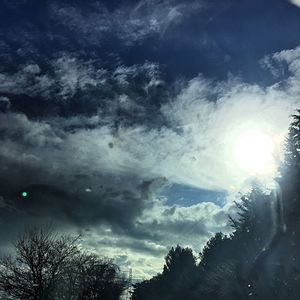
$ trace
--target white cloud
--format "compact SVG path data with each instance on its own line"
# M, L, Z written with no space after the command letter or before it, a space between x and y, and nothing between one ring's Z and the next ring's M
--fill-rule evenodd
M30 64L26 66L25 65L24 70L23 68L24 73L37 74L41 72L40 67L36 64Z
M298 0L290 0L288 1L296 6L300 7L300 1Z
M19 94L25 94L31 96L42 96L46 98L50 98L55 96L59 96L63 98L68 98L73 96L79 90L84 91L87 87L96 86L102 86L105 82L104 76L106 71L102 69L95 69L90 61L86 62L68 54L63 54L59 57L48 61L49 68L46 73L41 70L40 66L36 64L29 64L24 66L18 71L14 73L0 73L0 92L4 93Z
M200 77L191 80L179 96L172 102L167 104L162 108L163 112L171 121L174 125L181 129L182 133L178 135L178 139L183 139L182 152L181 158L176 158L176 165L178 169L174 172L173 177L181 173L183 183L204 187L217 187L227 189L232 185L240 187L250 174L243 174L232 158L234 141L242 132L251 129L256 128L273 137L286 134L291 115L299 104L299 93L298 89L299 81L297 74L294 70L288 80L289 84L283 88L278 84L265 88L255 85L247 85L240 81L230 81L216 85ZM192 176L193 180L187 178L188 174ZM211 101L211 96L215 97L215 101ZM174 150L169 154L174 157Z

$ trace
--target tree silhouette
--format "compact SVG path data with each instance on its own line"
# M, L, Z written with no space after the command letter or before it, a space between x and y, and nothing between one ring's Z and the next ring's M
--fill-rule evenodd
M274 229L271 239L265 248L256 260L251 273L251 280L253 280L253 292L257 299L273 298L276 299L299 299L300 293L299 282L300 264L299 260L300 240L300 224L299 220L300 206L299 192L300 174L300 157L299 153L300 137L300 118L298 110L296 115L293 116L293 121L290 126L285 148L285 158L280 168L280 177L276 179L278 180L281 191L276 203L275 212L275 222L272 223ZM267 224L266 220L263 225Z
M54 289L57 283L61 278L66 261L78 251L76 244L78 237L62 236L58 237L49 229L32 229L27 231L24 235L19 238L15 245L16 257L8 256L4 256L0 262L0 288L6 295L20 299L52 299Z
M102 258L95 254L82 253L78 247L79 236L56 235L50 228L45 229L31 229L27 231L19 238L15 244L15 256L7 255L2 257L0 261L0 285L1 299L48 300L94 300L98 299L115 300L119 299L126 286L126 281L120 275L119 268L110 260Z
M297 110L297 114L293 116L293 121L290 126L288 136L286 140L285 149L285 157L283 162L280 168L280 172L281 176L278 180L281 186L284 200L284 208L286 225L290 231L293 231L293 228L298 226L298 218L300 211L300 201L299 197L300 189L300 134L300 110Z
M167 299L181 299L188 294L192 294L193 290L193 286L196 276L196 261L191 248L183 248L178 245L176 247L171 249L165 258L165 263L162 274L158 274L158 275L149 280L138 283L134 286L134 290L133 299Z
M79 253L69 260L65 267L63 276L57 289L56 298L59 299L78 299L85 300L100 299L115 300L119 299L127 284L126 280L120 275L120 271L118 266L114 264L112 260L101 258L97 254Z

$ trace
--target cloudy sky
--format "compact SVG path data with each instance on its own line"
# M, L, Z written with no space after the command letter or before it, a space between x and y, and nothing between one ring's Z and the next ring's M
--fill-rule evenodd
M132 266L135 277L151 276L160 270L169 248L177 244L192 247L197 253L212 234L218 231L229 232L228 214L234 214L233 200L237 199L239 193L254 177L244 154L236 153L239 143L250 132L257 132L272 141L271 171L263 178L271 178L280 159L280 148L288 127L290 116L300 103L300 0L198 0L194 1L172 0L110 1L50 0L1 0L0 7L0 216L1 249L8 249L11 242L26 226L53 223L61 232L81 233L85 245L103 255L114 257L124 270ZM27 198L21 195L26 190Z

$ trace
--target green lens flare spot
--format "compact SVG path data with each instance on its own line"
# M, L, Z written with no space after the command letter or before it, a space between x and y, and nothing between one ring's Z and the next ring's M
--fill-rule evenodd
M28 193L26 192L22 192L22 197L27 197Z

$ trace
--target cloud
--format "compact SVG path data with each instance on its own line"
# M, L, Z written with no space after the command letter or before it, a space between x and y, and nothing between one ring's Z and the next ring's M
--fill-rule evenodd
M220 82L207 79L200 75L188 80L166 82L158 64L147 62L141 65L126 66L118 65L111 69L104 68L99 61L87 60L65 52L52 59L46 60L44 64L32 61L19 65L19 69L10 72L2 70L0 76L0 101L5 108L0 114L0 195L2 239L3 245L26 224L41 223L52 220L65 230L84 231L86 243L108 255L124 255L126 263L134 265L144 261L145 267L140 274L152 273L158 264L154 257L163 257L166 249L176 243L192 246L199 251L208 238L216 231L228 231L227 214L233 211L231 197L222 208L212 202L197 203L189 207L168 205L160 193L165 186L175 183L199 188L228 190L232 184L238 189L249 176L240 170L232 158L232 144L237 134L247 128L257 126L271 135L285 134L289 123L289 116L299 104L300 59L299 47L270 55L264 59L265 66L276 70L277 82L271 86L263 87L258 84L247 84L240 78L233 78ZM20 193L25 190L29 196L23 199Z
M300 7L300 1L298 0L290 0L288 1L296 6Z
M104 84L102 77L103 75L103 70L95 70L92 66L90 62L85 62L77 58L66 55L62 55L56 59L53 59L49 61L45 61L48 66L47 71L42 71L38 64L28 64L20 68L20 70L14 73L5 72L0 74L0 92L4 93L19 94L23 94L34 97L37 96L41 96L47 99L57 96L61 96L61 98L71 98L79 90L83 91L88 87Z
M168 91L164 88L165 84L161 77L160 70L158 64L147 62L140 65L125 66L120 64L111 70L105 68L96 60L84 60L69 53L64 53L52 59L45 59L43 69L37 64L18 65L19 70L12 72L0 72L0 93L5 97L9 97L12 108L16 111L21 111L30 116L40 117L47 116L74 116L79 115L96 116L102 115L102 121L106 122L106 118L118 116L115 121L122 123L131 120L146 122L146 118L150 116L150 112L154 110L159 113L159 107L168 96ZM159 119L159 115L153 114ZM71 123L76 121L72 119Z
M217 231L230 232L231 230L228 220L228 212L234 213L234 206L232 202L225 207L221 208L212 203L201 203L188 207L181 207L177 205L170 207L166 206L161 200L157 199L152 207L144 211L135 224L131 234L126 236L113 234L109 228L103 229L96 228L84 232L84 242L96 252L100 248L102 253L108 256L114 256L118 257L120 254L117 249L122 249L123 261L125 256L126 264L121 265L133 268L135 272L135 277L148 277L155 274L162 266L158 262L162 262L165 255L172 246L179 243L183 245L192 247L196 253L201 251L202 247L213 233Z
M60 3L53 4L51 8L51 19L57 23L63 25L74 33L80 33L81 40L85 40L93 44L97 43L101 40L110 38L112 35L121 40L128 46L130 46L154 34L164 35L168 29L172 26L178 25L192 14L201 11L204 7L203 3L196 1L187 4L183 1L167 1L143 0L135 4L124 4L113 10L107 9L105 5L93 1L89 11L85 7L65 5Z
M1 96L0 99L0 112L4 112L8 111L11 105L9 98L4 96Z
M3 140L1 147L0 155L3 162L1 171L2 185L2 196L13 201L18 208L20 204L22 209L30 214L38 211L41 218L45 215L59 219L65 219L78 224L90 224L105 220L111 222L115 219L116 225L123 226L129 225L144 207L148 205L146 201L151 201L151 190L159 179L149 181L138 178L129 172L122 173L126 157L116 149L111 149L108 144L112 137L106 127L92 131L90 135L84 130L68 134L43 122L30 121L24 115L9 113L0 115ZM22 190L27 190L29 199L22 204L20 195ZM100 135L103 140L98 140Z

